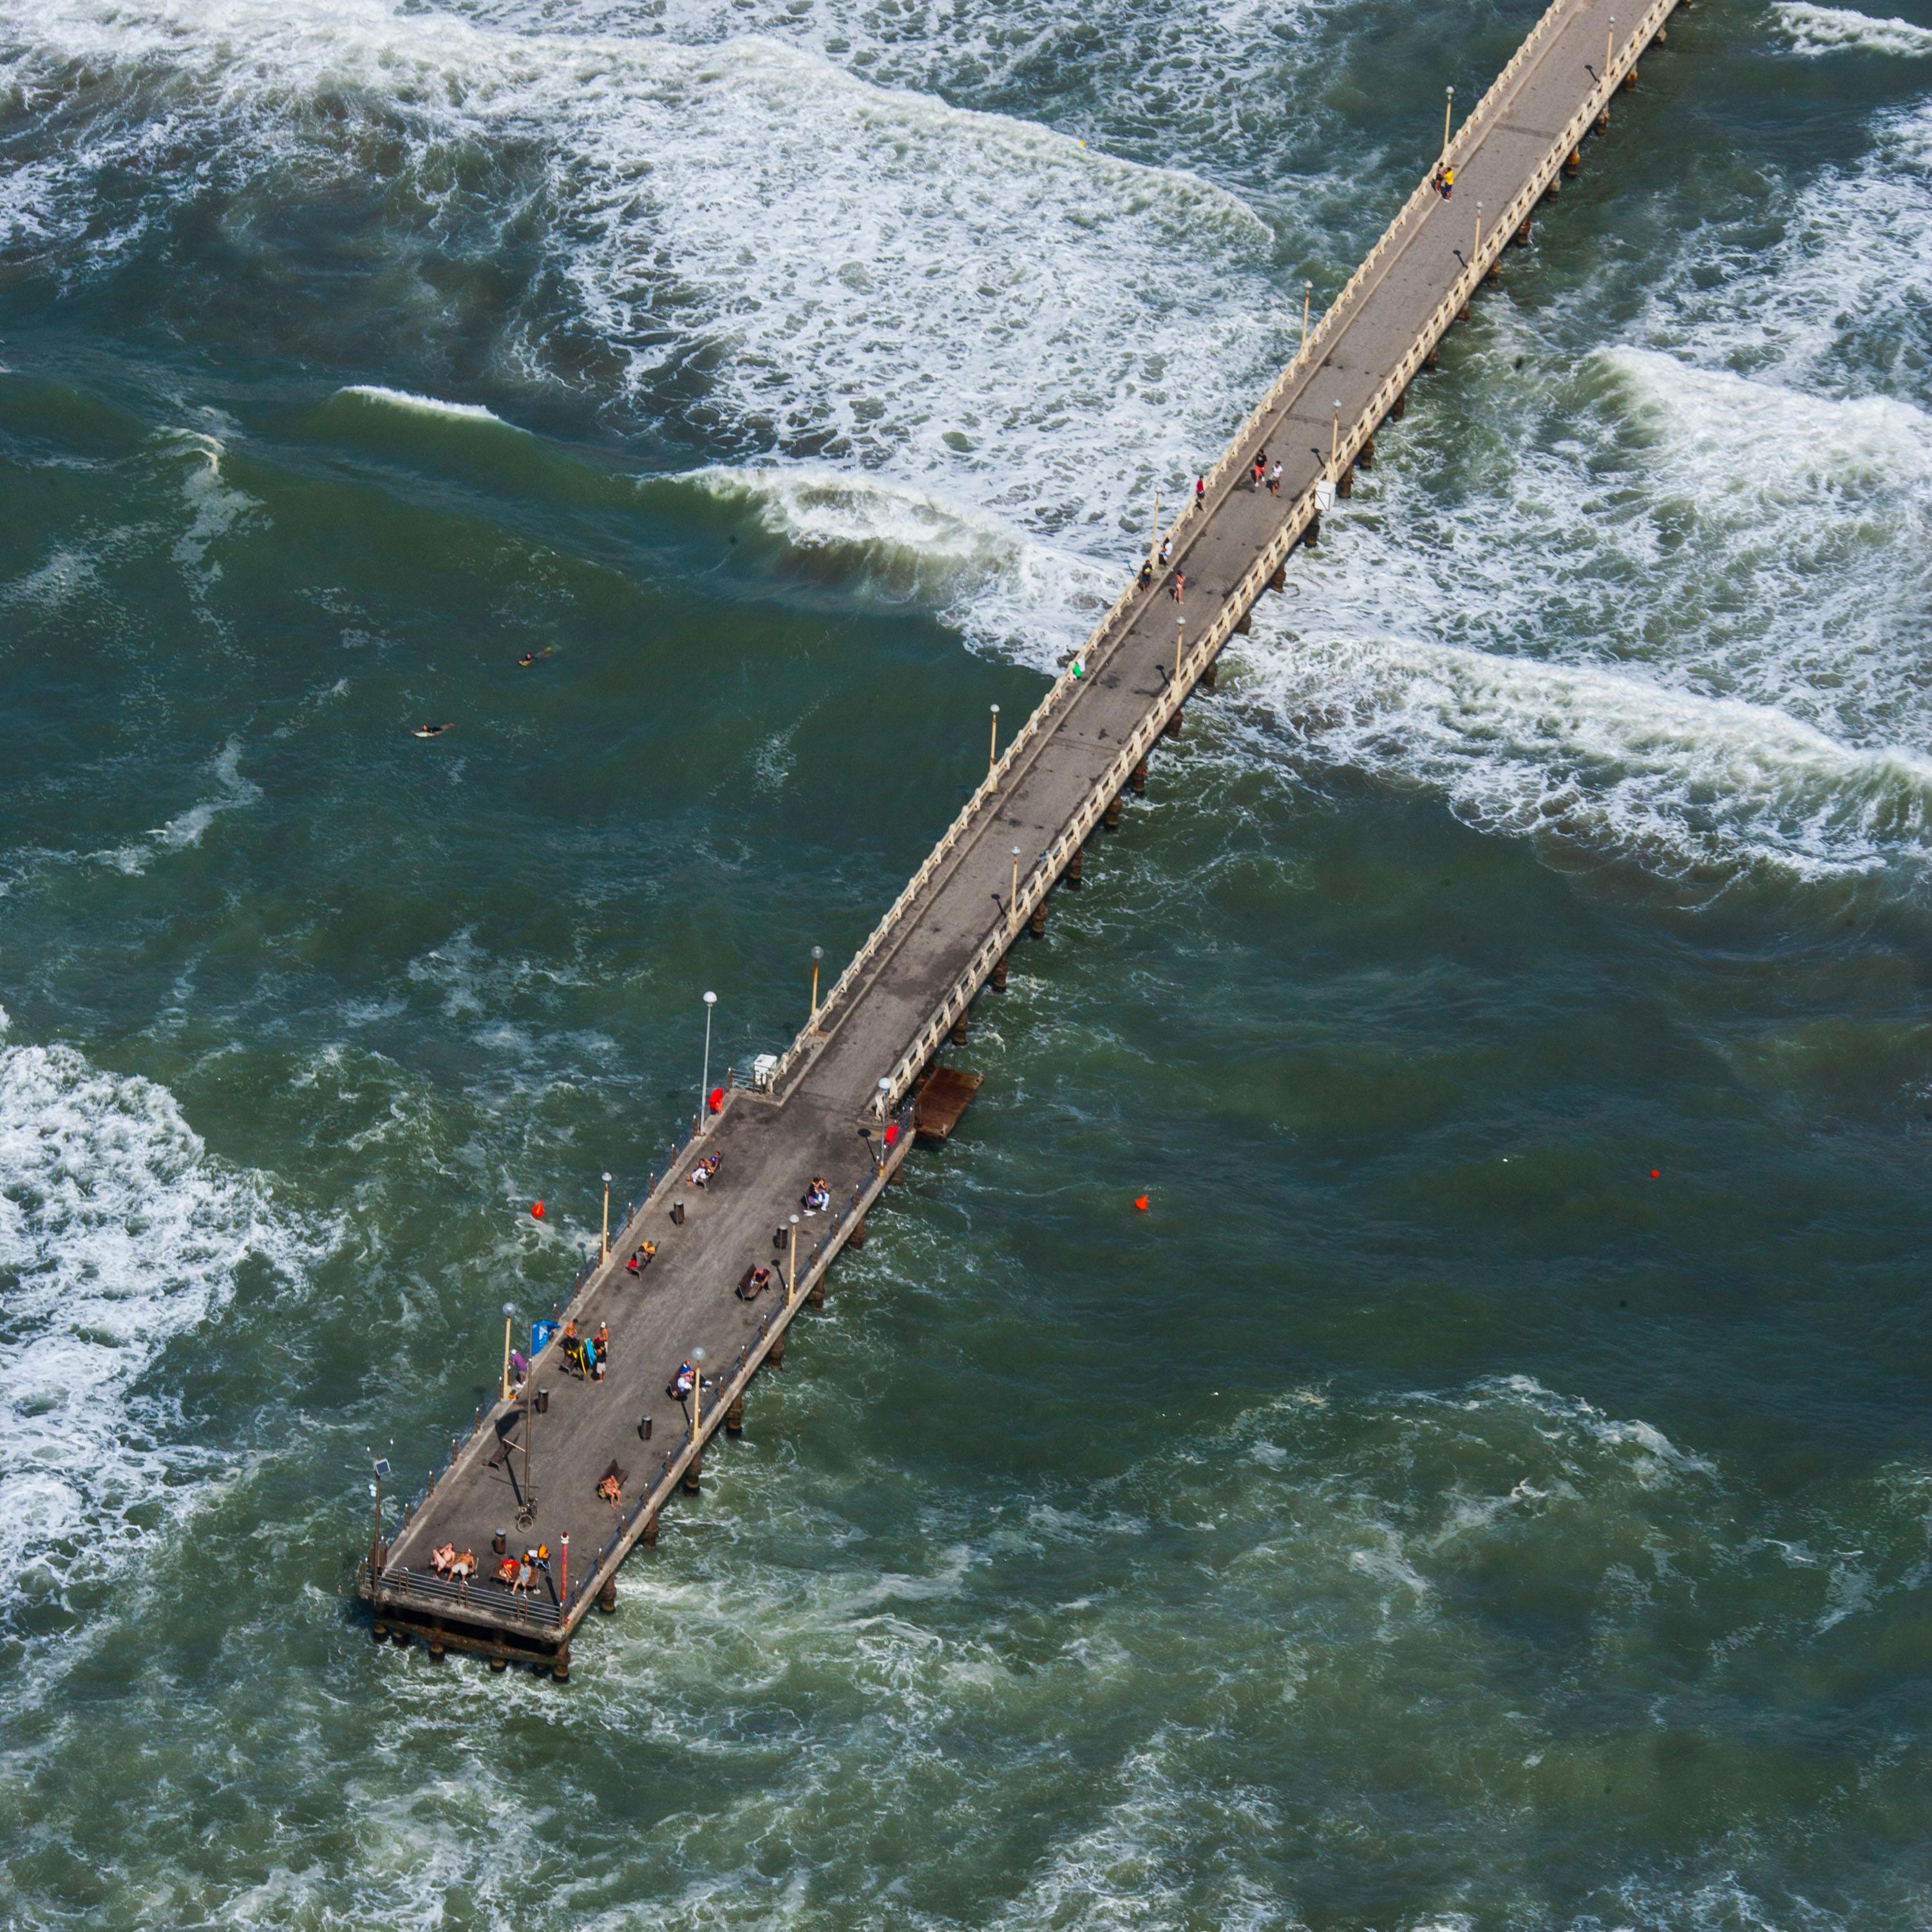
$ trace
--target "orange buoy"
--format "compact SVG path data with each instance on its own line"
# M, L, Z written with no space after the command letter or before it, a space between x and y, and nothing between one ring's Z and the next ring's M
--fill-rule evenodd
M1144 1194L1136 1198L1134 1204L1137 1210L1144 1212L1148 1211L1149 1196Z
M544 1218L545 1209L544 1202L539 1200L532 1205L530 1210L532 1217L539 1220Z

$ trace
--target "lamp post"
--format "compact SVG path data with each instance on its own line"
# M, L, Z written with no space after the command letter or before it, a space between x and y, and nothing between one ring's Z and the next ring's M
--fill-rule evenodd
M502 1365L500 1386L500 1400L508 1400L510 1395L510 1365L512 1327L514 1312L513 1305L506 1300L502 1310L505 1322Z
M811 1023L815 1024L818 1008L818 986L820 964L823 956L823 946L814 944L811 950L812 967L811 1006Z
M705 1350L700 1346L692 1348L692 1357L694 1370L692 1413L692 1441L694 1449L700 1445L701 1408Z
M1444 129L1443 138L1442 160L1446 165L1449 152L1454 92L1453 85L1447 87L1445 92Z
M1184 617L1177 617L1176 653L1174 676L1178 689L1181 674L1184 653Z
M1475 266L1480 252L1484 203L1479 199L1475 205L1474 224L1474 239L1470 265L1473 269Z
M610 1193L612 1177L608 1171L602 1172L603 1192L602 1228L601 1248L601 1259L608 1261L610 1253L609 1240Z
M1012 885L1009 908L1010 922L1016 920L1020 848L1016 844L1011 849L1012 868Z
M1606 48L1604 79L1607 88L1614 51L1616 17L1613 14L1608 16L1606 34Z
M1153 529L1148 556L1148 566L1150 569L1156 566L1160 541L1161 512L1161 496L1156 490L1154 499Z
M1331 482L1336 481L1336 464L1339 439L1339 416L1342 405L1339 398L1332 403L1331 444L1329 464L1329 478Z
M790 1252L786 1288L786 1306L790 1307L796 1299L796 1247L800 1218L799 1213L794 1212L790 1216Z
M997 765L998 730L1000 706L996 702L990 706L991 718L988 771L989 776Z
M1302 315L1300 348L1299 352L1305 352L1308 338L1312 287L1312 279L1305 279L1303 312Z
M712 1014L717 998L715 992L706 991L703 997L706 1015L705 1038L702 1076L700 1084L699 1118L701 1124L704 1118L709 1091L709 1057L710 1050Z
M882 1076L878 1082L878 1096L877 1104L878 1117L883 1123L889 1110L892 1084L890 1078ZM880 1164L883 1166L883 1156Z

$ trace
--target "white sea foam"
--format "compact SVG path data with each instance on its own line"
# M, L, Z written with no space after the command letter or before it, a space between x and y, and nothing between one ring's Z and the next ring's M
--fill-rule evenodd
M706 468L689 479L710 495L751 506L763 528L797 550L826 554L847 563L848 580L869 584L877 593L938 608L1013 656L1047 660L1048 640L1079 634L1114 596L1118 572L1068 546L1041 540L1002 516L858 470L812 464Z
M1778 26L1790 38L1795 52L1814 56L1850 50L1910 58L1932 56L1932 30L1900 19L1873 17L1853 10L1800 3L1800 0L1785 0L1773 10Z
M379 385L347 386L338 393L374 406L458 421L479 422L507 428L514 428L485 406L448 400Z
M70 1046L0 1045L0 1267L7 1346L0 1351L0 1451L8 1471L9 1508L0 1522L0 1561L9 1576L39 1594L103 1571L146 1539L184 1495L179 1478L197 1467L193 1454L170 1439L177 1420L166 1389L146 1384L167 1344L201 1325L230 1295L239 1268L254 1258L292 1275L312 1256L313 1244L275 1204L267 1180L211 1157L166 1090L149 1080L102 1073Z
M247 807L262 798L261 788L243 775L240 769L243 747L239 739L230 739L210 762L208 770L220 788L214 796L202 799L160 826L147 829L146 836L154 842L148 846L130 844L91 854L88 856L130 874L144 872L155 854L196 847L216 819L226 812Z

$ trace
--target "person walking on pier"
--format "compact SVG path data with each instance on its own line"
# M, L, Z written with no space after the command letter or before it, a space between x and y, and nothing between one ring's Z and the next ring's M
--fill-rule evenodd
M608 1354L609 1340L608 1323L601 1323L590 1346L592 1378L601 1382L604 1376Z
M1204 476L1198 476L1195 488L1195 506L1198 511L1204 506L1206 491Z
M1272 466L1268 476L1268 487L1270 496L1279 496L1282 474L1282 464L1277 460Z

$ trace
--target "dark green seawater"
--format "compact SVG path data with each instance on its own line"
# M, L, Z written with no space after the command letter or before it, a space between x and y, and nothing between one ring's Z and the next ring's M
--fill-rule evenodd
M374 1449L412 1486L491 1383L502 1301L545 1312L595 1229L602 1169L631 1192L696 1093L708 987L722 1060L780 1048L803 1016L812 944L842 964L982 770L987 706L1016 724L1168 506L1293 346L1304 278L1332 292L1430 158L1444 84L1472 101L1534 17L1522 0L0 0L0 1924L10 1928L1605 1928L1889 1931L1932 1922L1932 1425L1926 1414L1932 1202L1932 16L1700 0L1430 380L1317 556L1304 556L958 1058L988 1077L960 1137L912 1174L727 1449L578 1648L569 1688L374 1647L348 1594Z

